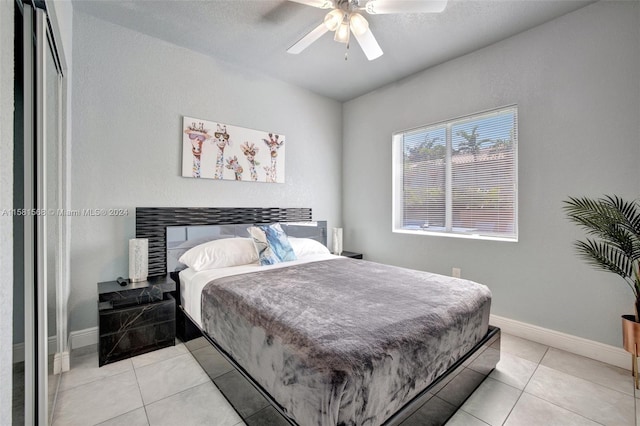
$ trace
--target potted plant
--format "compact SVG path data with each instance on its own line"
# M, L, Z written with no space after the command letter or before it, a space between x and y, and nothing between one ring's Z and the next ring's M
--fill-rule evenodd
M575 246L580 256L589 264L597 268L614 273L622 277L632 290L634 298L635 315L622 315L624 348L632 354L634 377L638 388L638 379L636 358L640 344L640 221L640 204L636 201L626 201L617 196L606 196L598 199L570 197L565 203L564 209L570 220L576 223L587 232L588 237L583 241L575 241Z

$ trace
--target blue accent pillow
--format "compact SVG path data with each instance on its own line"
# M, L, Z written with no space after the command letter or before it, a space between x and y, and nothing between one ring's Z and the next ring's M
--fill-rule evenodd
M252 238L258 254L259 260L261 265L269 265L282 262L296 260L295 254L288 240L287 236L279 224L273 224L271 225L266 225L250 227L248 230Z

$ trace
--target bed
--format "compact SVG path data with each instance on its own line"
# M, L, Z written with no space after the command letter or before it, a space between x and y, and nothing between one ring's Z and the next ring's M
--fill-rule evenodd
M326 252L309 253L294 261L265 266L245 264L196 271L190 268L172 276L178 278L180 290L177 299L185 327L182 333L184 339L201 333L264 395L288 423L304 425L369 425L392 424L440 424L454 411L415 423L416 419L429 414L424 408L440 399L457 407L495 366L499 358L499 330L489 326L490 293L485 286L467 281L332 255ZM200 226L155 224L151 227L164 226L165 271L175 271L180 254L209 239L235 238L222 244L238 243L252 224L275 222L258 219L253 221ZM279 220L288 235L296 235L326 243L326 223L303 221L298 216ZM136 229L150 229L144 219ZM459 383L470 382L464 390ZM302 219L310 219L310 211Z

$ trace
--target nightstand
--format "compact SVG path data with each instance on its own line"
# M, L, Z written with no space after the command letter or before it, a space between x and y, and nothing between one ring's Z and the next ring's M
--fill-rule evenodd
M99 343L99 366L162 348L175 345L175 336L176 324L175 320L176 304L170 292L176 291L176 283L168 276L164 277L151 277L145 282L129 283L125 286L121 286L115 281L104 282L98 283Z
M355 259L363 259L363 254L359 253L352 252L348 251L343 251L341 254L341 256L347 257Z

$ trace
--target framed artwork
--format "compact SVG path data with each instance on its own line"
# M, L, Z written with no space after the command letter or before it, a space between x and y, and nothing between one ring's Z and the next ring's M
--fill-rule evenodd
M183 147L182 170L183 177L262 182L284 183L285 173L285 135L250 129L184 116L183 121L183 130L182 143Z

